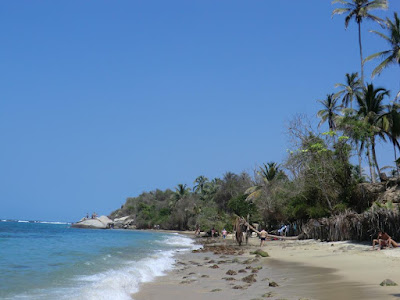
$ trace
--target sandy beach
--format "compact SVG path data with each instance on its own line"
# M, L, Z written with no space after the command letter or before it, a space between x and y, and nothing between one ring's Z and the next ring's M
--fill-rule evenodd
M153 282L143 284L138 293L131 295L134 300L155 300L159 299L168 300L186 299L197 300L230 299L234 300L245 299L253 300L260 299L398 299L400 295L400 286L379 286L384 279L390 279L400 284L400 249L388 249L380 251L371 251L372 247L367 244L344 242L338 242L328 243L311 240L295 241L268 241L264 247L259 248L259 239L255 238L249 239L249 244L239 247L229 237L226 241L216 237L215 239L202 240L205 244L202 250L189 253L183 253L177 256L174 270L165 276L159 277ZM269 257L262 257L250 253L258 249L268 252Z

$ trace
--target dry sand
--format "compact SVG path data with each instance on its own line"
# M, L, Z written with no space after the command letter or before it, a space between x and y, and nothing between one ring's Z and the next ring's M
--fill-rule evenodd
M261 250L268 251L270 258L257 257L249 253L260 248L258 239L254 238L249 240L249 246L237 247L231 240L210 239L211 244L206 244L205 248L212 251L193 253L182 253L176 257L176 269L153 282L142 285L139 292L131 296L136 300L178 300L182 299L199 300L230 299L234 300L277 299L319 299L323 300L340 299L400 299L400 286L379 286L384 279L390 279L400 284L400 248L377 251L371 251L371 246L355 243L343 242L325 243L311 240L301 241L269 241Z

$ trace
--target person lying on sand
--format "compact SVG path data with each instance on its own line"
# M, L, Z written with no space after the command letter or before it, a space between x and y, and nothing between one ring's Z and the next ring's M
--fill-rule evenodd
M396 242L385 232L379 231L378 234L377 239L375 239L373 240L372 249L374 250L376 244L378 244L379 245L378 250L391 246L394 247L399 247L400 245Z

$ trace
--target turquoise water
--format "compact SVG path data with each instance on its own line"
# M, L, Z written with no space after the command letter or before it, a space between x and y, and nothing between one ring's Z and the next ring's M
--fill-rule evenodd
M191 239L175 234L169 234L139 231L113 230L91 230L70 228L69 224L29 223L12 222L0 222L0 299L132 299L130 295L138 290L141 283L151 281L156 277L173 268L174 256L178 251L185 251L195 248Z

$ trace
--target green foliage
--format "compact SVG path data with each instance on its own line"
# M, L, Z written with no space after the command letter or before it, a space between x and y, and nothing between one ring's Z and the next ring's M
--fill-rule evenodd
M228 204L228 208L236 214L236 215L246 217L248 214L253 216L255 214L256 210L255 204L251 202L246 201L247 197L245 194L243 194L229 200Z

